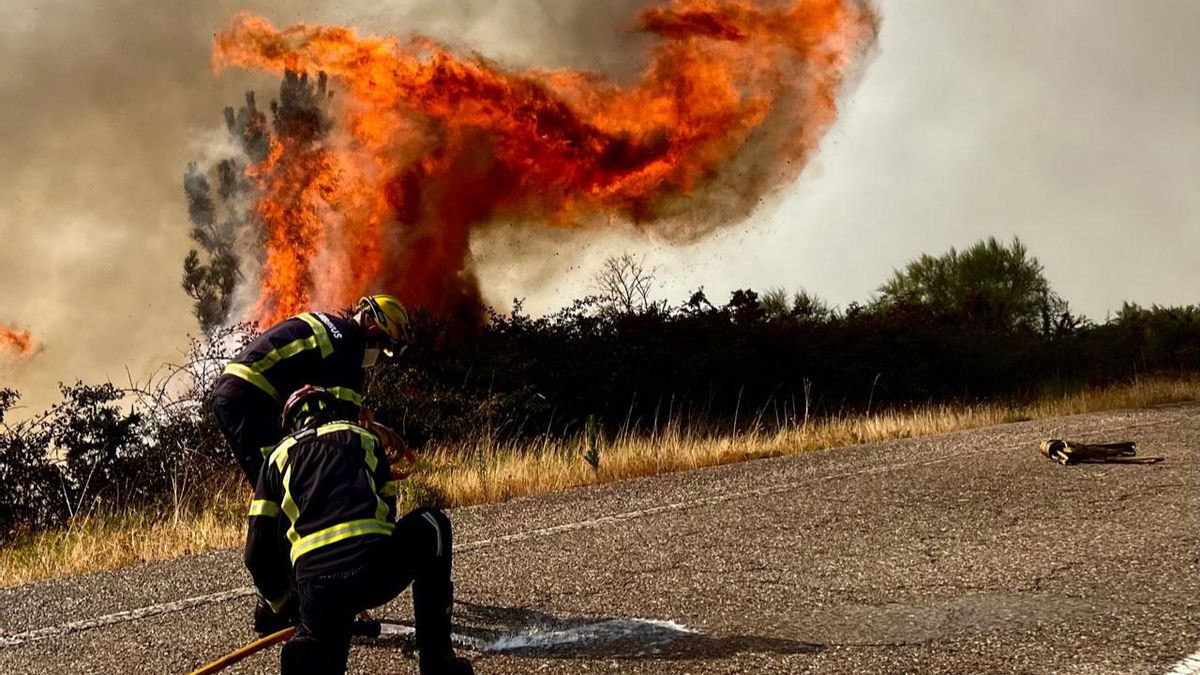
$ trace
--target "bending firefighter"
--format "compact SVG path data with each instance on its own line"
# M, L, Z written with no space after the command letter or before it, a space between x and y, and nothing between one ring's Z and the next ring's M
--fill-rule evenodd
M362 403L364 368L373 366L380 352L390 356L403 350L411 341L408 315L402 304L389 294L363 297L351 311L340 317L320 312L305 313L285 320L268 329L243 349L227 366L215 386L212 404L217 421L248 481L254 485L265 455L272 450L285 433L279 426L281 406L294 391L307 384L322 386L335 398L334 405L342 419L357 419Z
M378 437L353 423L340 420L345 407L326 389L306 385L289 397L282 414L282 426L291 432L273 451L261 471L251 503L245 562L261 594L279 615L298 610L299 624L294 637L281 650L282 675L345 673L353 619L359 612L389 602L412 583L416 635L421 675L472 675L472 665L453 653L450 636L453 588L451 583L452 533L449 519L437 509L418 509L395 522L395 486Z

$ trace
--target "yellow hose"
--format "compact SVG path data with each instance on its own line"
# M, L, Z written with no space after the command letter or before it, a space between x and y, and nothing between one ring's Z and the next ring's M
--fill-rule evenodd
M188 675L211 675L260 651L291 638L297 629L293 626L265 636L237 649L214 661L192 672ZM360 630L359 634L371 637L379 637L379 622L373 619L368 611L363 611L358 616L357 626Z
M211 675L262 650L291 638L295 631L295 627L289 627L263 637L235 650L216 660L190 673L190 675Z

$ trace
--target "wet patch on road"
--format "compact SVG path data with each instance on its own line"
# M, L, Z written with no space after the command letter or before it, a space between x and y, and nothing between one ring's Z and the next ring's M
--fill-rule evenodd
M542 659L614 659L647 660L704 659L722 658L741 653L806 654L822 651L824 645L768 636L744 635L711 636L672 621L640 618L583 617L563 618L535 609L490 606L462 602L456 603L453 641L458 648L472 651L482 656L501 655ZM380 638L373 643L382 645L399 641L404 652L415 650L412 627L385 622Z

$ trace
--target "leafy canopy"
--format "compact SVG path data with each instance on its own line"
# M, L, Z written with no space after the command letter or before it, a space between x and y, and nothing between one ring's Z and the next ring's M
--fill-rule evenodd
M1051 290L1040 262L1032 256L1017 237L1007 246L990 237L961 252L953 248L938 257L925 254L893 273L893 277L880 287L878 303L885 308L903 306L923 306L939 314L960 317L968 323L990 330L1031 330L1050 333L1069 316L1066 302Z

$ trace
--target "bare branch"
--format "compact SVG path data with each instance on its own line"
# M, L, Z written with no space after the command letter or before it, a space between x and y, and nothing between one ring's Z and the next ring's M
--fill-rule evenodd
M632 314L646 311L653 304L650 298L654 285L656 269L646 269L644 258L625 253L619 256L609 256L593 278L600 301L610 310L623 314Z

